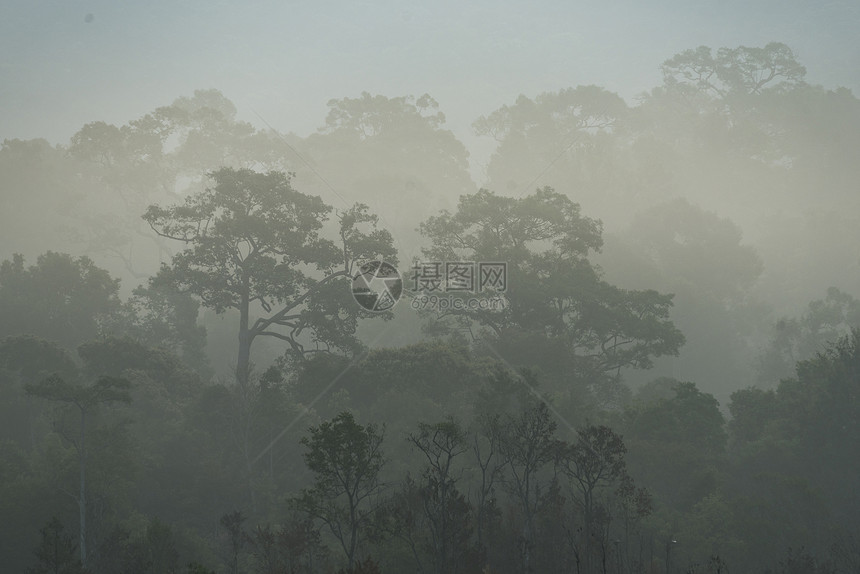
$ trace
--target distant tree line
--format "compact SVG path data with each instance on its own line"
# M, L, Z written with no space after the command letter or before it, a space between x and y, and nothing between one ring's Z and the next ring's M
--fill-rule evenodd
M468 152L444 126L445 119L433 98L362 96L331 101L324 128L306 139L259 130L236 119L236 108L217 91L201 91L118 128L99 121L84 126L66 147L7 140L0 151L0 173L23 213L41 213L42 235L1 214L0 238L10 249L0 269L0 559L13 572L448 574L593 573L856 572L860 564L860 498L856 493L860 446L860 305L848 290L832 287L796 318L765 305L793 269L776 252L792 243L778 232L747 246L738 224L712 211L755 193L814 206L830 197L847 214L826 223L837 232L849 220L858 165L841 147L855 144L860 107L852 94L806 85L804 69L785 45L774 43L761 48L688 49L663 63L664 81L633 108L603 88L584 86L520 99L475 121L475 131L499 142L487 170L487 188L475 189L467 172ZM419 260L506 262L505 309L369 313L351 299L350 280L363 262L382 260L407 267ZM844 241L825 240L803 256L822 279L834 276L821 250L843 265L853 256ZM601 219L618 200L629 206L629 218L609 233ZM373 337L395 327L418 341L379 346ZM675 369L702 375L692 381L674 378ZM827 190L809 183L827 171ZM414 222L403 217L403 206L416 206ZM95 261L118 262L113 273Z

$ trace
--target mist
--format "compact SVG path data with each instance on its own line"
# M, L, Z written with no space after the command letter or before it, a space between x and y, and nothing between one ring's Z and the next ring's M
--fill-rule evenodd
M125 6L109 2L11 2L0 9L0 511L0 570L14 572L363 573L856 572L860 559L858 480L860 316L860 99L860 8L850 3L587 3L494 4L198 2Z

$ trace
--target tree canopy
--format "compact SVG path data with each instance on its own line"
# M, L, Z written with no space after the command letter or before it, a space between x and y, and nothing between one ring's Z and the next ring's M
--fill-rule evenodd
M685 339L668 318L672 297L652 290L638 291L620 289L603 280L600 269L587 258L602 245L600 223L580 214L579 205L548 187L521 198L499 196L487 190L461 197L456 213L443 213L424 222L421 228L433 245L424 252L431 260L505 262L507 267L506 309L500 310L462 310L449 313L462 322L474 322L490 331L490 337L501 345L506 357L517 357L517 348L530 339L545 342L544 348L565 353L557 360L564 364L568 375L601 387L600 381L626 367L648 368L653 357L676 353ZM515 360L539 361L522 355Z
M331 209L319 198L300 193L291 186L290 176L280 172L259 173L246 169L224 168L211 174L215 186L188 197L184 203L167 208L151 205L144 218L160 236L185 243L185 248L160 270L159 281L199 297L204 305L220 313L232 308L239 312L239 351L237 363L237 380L244 385L250 373L251 345L258 336L273 337L285 341L296 356L332 349L352 352L358 344L354 334L362 309L350 301L346 283L356 268L356 263L379 258L397 262L391 237L387 231L376 229L376 217L370 214L366 206L358 204L338 214L337 242L322 237L320 233ZM252 320L251 313L259 308L263 315Z

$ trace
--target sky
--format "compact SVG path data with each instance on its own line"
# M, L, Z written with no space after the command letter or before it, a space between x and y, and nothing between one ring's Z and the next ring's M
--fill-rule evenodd
M241 119L304 136L323 125L330 99L358 96L362 91L390 96L431 94L449 119L447 126L474 150L471 122L524 94L528 96L583 84L595 84L618 93L633 105L636 95L661 83L659 64L680 51L702 45L714 47L761 46L773 40L788 44L808 70L807 81L830 88L845 86L860 94L860 3L856 0L816 1L718 1L514 2L503 0L468 2L258 0L245 2L207 0L130 2L114 0L0 0L0 139L42 137L63 145L85 123L99 120L121 125L196 89L217 88L236 104Z

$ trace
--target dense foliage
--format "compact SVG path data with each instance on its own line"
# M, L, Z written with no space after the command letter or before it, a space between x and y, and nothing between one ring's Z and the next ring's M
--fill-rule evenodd
M59 573L318 574L723 573L852 573L860 566L860 323L856 157L860 102L849 92L808 85L804 68L784 44L684 51L663 63L664 81L632 105L602 87L581 86L519 99L474 121L475 132L498 142L482 189L472 184L466 147L449 130L434 98L362 96L331 101L324 127L307 139L260 130L236 118L236 107L216 90L199 91L119 127L96 121L82 127L67 146L5 140L0 151L4 199L19 210L0 212L0 567L5 572ZM374 314L356 305L348 288L362 262L399 259L405 285L425 262L505 262L507 285L488 294L503 307L412 311L420 292L407 292L394 311ZM790 198L778 212L754 213L752 195L767 205Z

